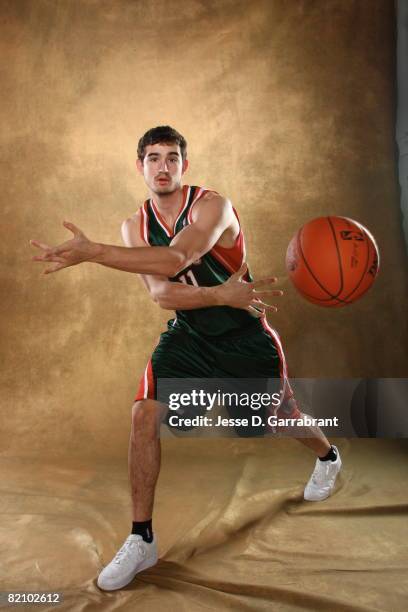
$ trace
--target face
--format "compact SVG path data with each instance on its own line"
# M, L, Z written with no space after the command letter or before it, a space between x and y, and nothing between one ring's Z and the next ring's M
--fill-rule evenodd
M188 161L182 159L179 145L162 143L145 146L145 156L143 162L137 159L137 167L139 171L144 177L146 184L153 193L160 194L167 194L172 193L181 187L181 178L188 166Z

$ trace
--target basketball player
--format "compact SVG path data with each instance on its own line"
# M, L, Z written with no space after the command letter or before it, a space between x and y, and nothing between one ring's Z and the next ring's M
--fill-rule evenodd
M33 260L53 263L44 273L51 273L86 261L140 274L153 300L162 308L176 311L146 367L133 404L129 456L129 468L133 516L132 531L114 558L98 576L98 586L105 590L119 589L129 583L136 574L157 563L157 544L152 529L154 493L160 467L160 449L159 428L166 411L157 400L157 381L161 378L281 378L285 392L277 412L277 417L302 418L287 379L286 363L278 334L268 325L265 314L278 309L266 301L283 293L272 288L275 278L253 282L246 265L244 239L237 214L229 200L213 191L201 187L182 185L182 176L188 168L186 141L177 131L167 125L150 129L139 141L137 167L149 190L149 197L137 212L123 222L122 233L125 247L93 243L76 225L64 222L74 237L56 248L33 240L32 244L44 251ZM331 446L320 429L311 427L299 440L317 454L315 468L303 494L306 500L323 500L331 494L342 463L336 446ZM236 431L240 435L263 435L264 430L246 428Z

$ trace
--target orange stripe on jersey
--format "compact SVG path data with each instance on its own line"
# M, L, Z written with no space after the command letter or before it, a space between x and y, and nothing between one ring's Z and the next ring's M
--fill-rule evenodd
M233 246L231 247L223 247L219 245L216 245L208 252L223 265L231 274L237 271L241 266L245 257L245 243L242 231L240 227L238 235ZM190 208L187 217L189 224L193 223L192 216L192 210L197 201L199 201L204 194L211 192L219 195L216 191L203 188L201 187ZM238 214L234 207L232 208L240 226L240 224Z
M144 217L142 207L140 207L140 222L139 224L140 236L143 242L144 240Z
M144 376L141 377L138 388L136 394L134 398L134 402L144 399Z
M147 371L147 392L146 397L152 399L154 399L155 395L155 389L153 373L152 366L152 362L150 358L146 369Z
M241 266L245 258L245 243L243 233L240 226L239 233L232 247L223 247L219 245L215 245L209 253L217 259L232 273L236 272ZM239 223L239 218L235 208L232 208Z
M162 216L156 206L153 200L154 199L150 199L151 207L156 219L163 229L169 238L173 235L171 230Z
M143 241L150 247L149 238L149 222L147 210L147 200L140 208L140 235Z
M208 193L214 193L218 195L219 195L218 192L201 187L200 187L197 193L194 198L187 215L187 219L188 223L192 224L192 210L197 201L203 196Z
M282 405L292 399L293 399L294 393L289 382L287 365L280 338L277 332L269 326L265 316L259 318L265 331L271 338L277 350L280 360L280 378L283 384L282 394L279 405L274 408L275 416L277 413L281 414L282 409ZM300 413L295 403L292 412L294 416L292 418L296 418Z
M174 235L176 224L180 216L185 208L187 201L186 195L190 192L189 186L185 185L181 188L183 193L182 203L176 218L173 229L170 228L158 209L152 197L150 200L152 209L157 221L165 231L168 237L173 237Z
M149 398L150 399L155 399L155 392L154 379L151 360L150 358L143 375L140 381L139 385L134 401L138 401Z
M191 188L190 186L184 185L183 188L183 202L180 209L178 214L174 223L173 231L173 235L174 233L178 222L188 204L190 196Z

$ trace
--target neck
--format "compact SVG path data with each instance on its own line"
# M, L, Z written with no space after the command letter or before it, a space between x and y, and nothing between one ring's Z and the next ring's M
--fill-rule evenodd
M183 188L181 185L178 189L171 193L158 194L151 191L150 196L154 202L161 212L169 214L173 211L177 211L181 206L183 199Z

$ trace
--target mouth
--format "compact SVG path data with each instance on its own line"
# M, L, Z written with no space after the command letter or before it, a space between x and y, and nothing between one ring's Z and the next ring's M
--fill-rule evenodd
M165 177L160 177L155 179L157 183L162 184L166 184L170 182L170 179Z

